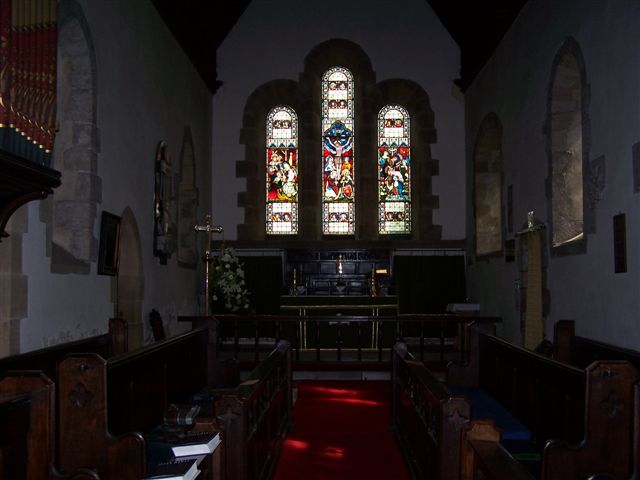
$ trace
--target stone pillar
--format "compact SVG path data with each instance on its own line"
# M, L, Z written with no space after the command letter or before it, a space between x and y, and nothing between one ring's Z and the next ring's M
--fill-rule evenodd
M22 272L22 234L27 230L28 206L24 206L14 213L6 229L10 236L1 240L0 245L0 358L18 353L20 349L20 321L28 315L28 287L27 278Z

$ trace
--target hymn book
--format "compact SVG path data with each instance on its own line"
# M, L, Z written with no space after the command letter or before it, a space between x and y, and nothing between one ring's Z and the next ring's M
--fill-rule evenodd
M188 433L184 436L176 439L172 442L172 450L175 457L208 454L213 452L220 442L220 436L219 432L201 432L197 433Z
M199 475L200 471L197 467L197 461L193 459L191 460L180 460L173 462L167 462L158 464L155 470L143 480L193 480Z

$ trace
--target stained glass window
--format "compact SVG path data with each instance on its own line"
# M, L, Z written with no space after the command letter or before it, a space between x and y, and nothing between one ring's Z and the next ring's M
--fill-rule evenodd
M355 196L354 129L354 87L353 76L350 71L342 67L334 67L325 72L322 83L322 180L323 234L355 234L355 211L354 206Z
M289 235L298 233L298 122L296 113L290 108L286 106L276 106L268 114L266 128L266 233L270 235Z
M398 105L388 105L382 108L378 116L378 230L380 234L406 234L411 232L411 178L410 155L410 118L406 109Z

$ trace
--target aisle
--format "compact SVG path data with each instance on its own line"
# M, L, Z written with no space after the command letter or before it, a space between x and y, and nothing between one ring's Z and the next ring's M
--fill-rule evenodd
M303 479L307 480L376 479L404 479L408 477L399 449L389 429L390 407L390 381L300 381L298 397L294 410L294 428L286 440L275 475L276 480Z

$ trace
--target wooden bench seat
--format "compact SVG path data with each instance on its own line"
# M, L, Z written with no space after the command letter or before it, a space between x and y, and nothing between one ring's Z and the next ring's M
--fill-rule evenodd
M559 320L554 327L554 340L553 344L554 358L559 361L572 365L578 368L585 369L593 362L599 360L626 360L640 370L640 352L633 350L619 347L602 342L580 336L575 334L575 322L571 320Z
M162 423L164 414L171 403L191 403L194 396L205 390L215 389L216 395L209 398L208 410L214 416L207 419L206 429L223 428L221 445L206 462L200 478L207 479L218 478L241 479L266 478L263 473L269 471L284 437L282 425L288 425L291 418L291 384L290 351L288 344L283 343L257 368L248 380L235 389L220 391L208 383L211 356L208 351L211 345L208 329L197 329L155 343L132 352L106 360L97 355L70 355L59 365L60 431L61 442L60 463L66 470L82 465L90 465L105 479L138 480L144 476L146 469L146 443L141 433L149 432ZM207 397L199 395L200 401Z
M413 478L420 478L436 480L458 480L460 473L460 449L462 428L468 423L470 415L470 407L463 395L453 393L426 368L423 363L415 359L407 349L405 344L399 343L394 347L392 359L392 428Z
M503 441L522 442L531 442L533 437L531 431L519 420L501 404L483 389L471 387L470 388L449 386L450 391L464 395L470 404L472 418L479 419L489 418L494 420L496 425L501 431L501 437Z
M292 390L291 347L288 341L280 341L268 357L259 364L237 388L221 393L216 400L215 408L225 439L225 454L227 478L235 480L271 479L286 435L290 431L292 423Z
M472 356L469 363L462 369L457 365L449 365L447 383L482 388L525 425L532 432L537 451L541 454L540 477L546 479L581 478L602 469L609 472L611 467L619 472L628 470L632 449L632 387L640 378L638 371L626 361L595 362L583 370L547 358L538 354L510 344L494 336L476 331ZM613 443L618 446L613 453L604 454Z
M491 480L507 479L512 480L534 480L534 476L523 467L504 447L501 442L501 431L496 426L492 419L472 420L462 431L460 480L474 480L480 478Z
M60 466L66 470L89 464L105 479L138 480L144 476L146 469L146 447L142 433L149 431L162 422L163 414L170 403L183 403L206 385L208 330L199 329L152 344L132 352L105 360L97 354L71 354L59 364Z
M9 371L14 370L40 370L49 378L55 381L57 377L57 365L67 354L83 352L100 354L103 358L109 358L113 355L113 351L111 335L107 333L83 339L36 350L29 352L0 359L0 376Z
M490 397L495 408L509 412L531 433L531 451L518 452L532 456L539 455L541 462L529 464L534 475L546 480L581 479L598 472L604 472L624 478L631 472L633 441L634 410L633 387L640 379L639 371L625 361L595 362L584 370L567 365L513 345L492 335L477 333L469 364L463 366L449 365L448 380L453 386L483 390L482 398ZM447 473L442 468L441 454L451 451L451 445L461 441L462 429L454 430L451 440L445 441L440 435L453 425L466 427L477 418L472 401L467 414L460 414L465 409L458 407L450 425L440 425L437 420L446 415L445 406L455 398L455 388L440 384L432 373L417 361L403 358L400 348L394 358L394 388L393 423L395 428L401 430L400 440L409 464L418 464L416 478L457 478L456 473L467 460L457 456L447 463ZM502 447L476 444L477 448L466 449L466 455L489 455L494 469L511 468L500 464L501 460L513 466L513 455L502 452L510 442L527 441L522 438L502 439Z

